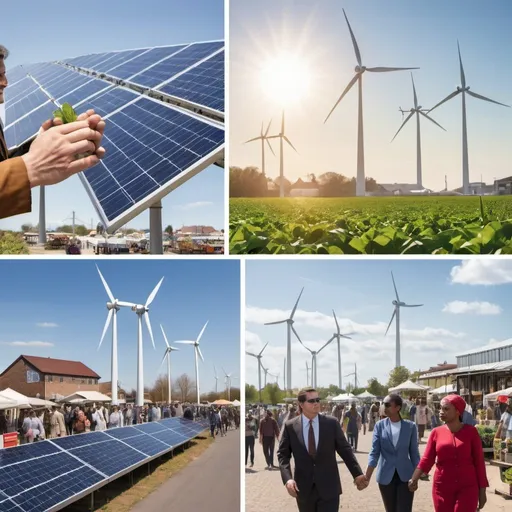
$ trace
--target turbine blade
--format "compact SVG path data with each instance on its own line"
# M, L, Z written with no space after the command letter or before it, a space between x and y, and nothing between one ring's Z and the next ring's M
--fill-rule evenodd
M248 352L247 350L246 353L246 354L252 356L256 358L258 357L256 354Z
M166 351L162 359L161 363L159 367L159 371L160 370L165 360L168 355L168 352Z
M107 331L111 321L113 314L114 309L110 309L105 323L100 342L98 347L98 351L99 350L101 346L105 335Z
M291 328L298 340L302 345L305 348L312 354L313 352L309 348L305 346L292 324Z
M272 121L272 119L271 119L267 127L267 129L264 135L266 137L268 135L269 131Z
M458 95L461 91L457 90L453 92L440 102L433 107L434 108L429 109L428 113L432 112L435 109L444 103L448 101Z
M285 136L283 136L284 140L298 153L298 152L289 139Z
M207 321L203 327L198 337L197 338L196 342L199 343L200 340L207 326L209 321Z
M414 107L416 108L418 107L418 103L416 91L413 76L412 72L411 75L413 89L414 101Z
M360 75L356 74L349 83L329 113L324 122L324 124L325 124L335 109L344 97L346 95L356 82L358 80L359 76Z
M267 137L266 139L265 139L270 150L275 157L275 153Z
M96 266L98 272L103 283L104 287L111 302L113 302L116 300L115 299L107 283L97 265Z
M350 24L347 17L344 9L343 8L343 12L349 29L354 49L357 61L360 67L361 65L362 67L362 61L360 51L355 37Z
M171 353L172 350L173 351L179 351L180 349L170 346L169 348Z
M153 301L164 279L164 277L163 276L151 293L146 302L145 307L148 307Z
M258 136L258 137L253 138L246 141L243 143L245 144L255 141L263 139L262 138L262 136Z
M329 341L328 341L318 350L317 354L318 354L326 347L331 343L334 338L333 336Z
M399 133L405 125L411 118L414 115L415 111L411 112L403 122L398 130L394 136L391 142L393 142Z
M396 296L397 301L400 302L400 301L397 289L395 282L393 273L391 272L393 284Z
M163 327L162 324L160 324L161 330L167 347L169 348L170 346Z
M125 307L132 307L136 305L137 304L126 302L119 301L117 302L118 306Z
M261 130L260 132L262 139L264 135L263 130L264 123L262 121Z
M458 54L459 58L460 68L461 82L462 88L465 88L466 86L466 80L464 71L461 57L459 41L457 41L458 50Z
M410 70L419 69L421 68L415 67L404 67L406 68L398 67L374 67L372 68L366 68L367 71L372 72L389 72L405 70Z
M154 339L150 322L148 313L146 312L144 315L147 327L150 334L150 336L152 343L154 349L156 349L154 341Z
M496 104L510 108L510 106L496 101L478 94L468 90L469 91L466 91L469 95L475 98L479 99Z
M181 340L179 341L175 341L174 343L182 344L195 345L195 341L189 340Z
M268 341L260 352L259 355L260 357L263 353L268 344Z
M419 307L423 306L423 304L415 305L401 304L400 307Z
M346 335L340 334L340 336L346 339L351 339L349 340L353 339L348 335Z
M385 336L386 335L387 335L389 329L394 318L396 314L396 309L394 309L391 319L386 330Z
M214 366L213 364L214 369L214 373L216 380L218 378L216 372L215 364Z
M196 346L196 349L202 361L204 362L204 358L199 347L200 346Z
M266 323L263 325L273 325L285 323L288 321L286 320L282 320L284 321L279 321Z
M304 287L303 287L295 304L290 316L290 319L293 319L295 313L299 302L304 289Z
M430 121L432 122L445 131L446 131L442 126L433 119L426 114L420 111L419 113Z
M338 334L340 331L340 330L336 315L334 310L332 310L333 312L334 319L336 324Z

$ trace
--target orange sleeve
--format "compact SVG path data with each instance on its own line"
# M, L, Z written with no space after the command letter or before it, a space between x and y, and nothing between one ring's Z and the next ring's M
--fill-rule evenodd
M21 157L17 157L0 162L0 219L24 213L31 212L31 189L24 161Z

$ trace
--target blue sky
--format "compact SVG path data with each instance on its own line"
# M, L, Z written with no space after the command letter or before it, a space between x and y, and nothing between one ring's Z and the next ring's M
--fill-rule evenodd
M210 321L199 344L206 363L199 362L201 393L215 390L214 364L220 377L222 368L240 378L240 279L239 262L235 260L213 261L175 259L171 261L154 260L150 262L136 261L99 262L99 267L115 297L119 300L144 304L148 296L161 278L165 277L149 312L156 347L154 351L145 325L143 326L144 374L145 385L151 385L159 374L167 374L166 366L159 367L166 348L159 324L163 325L170 344L173 340L196 339L205 322ZM108 298L93 261L28 261L2 260L0 266L2 285L0 292L0 305L2 329L0 336L0 372L22 354L81 361L99 374L103 381L110 381L110 361L111 331L107 332L101 348L97 350L107 315L106 303ZM119 378L125 388L136 388L137 334L137 314L124 307L118 314ZM192 346L174 345L181 351L172 353L173 379L186 372L195 381L194 352ZM219 380L219 392L224 386L223 375ZM233 380L233 387L239 387L239 380Z
M286 106L286 132L299 154L289 147L285 148L285 175L292 180L314 173L333 171L355 177L357 142L357 87L352 88L324 126L324 120L352 77L357 63L342 8L346 11L366 66L421 67L413 72L420 105L429 109L450 94L460 82L457 43L459 38L467 83L474 92L512 106L510 50L512 43L509 21L512 17L512 4L507 0L495 0L489 5L473 0L414 2L367 0L363 2L352 0L284 0L278 3L269 0L257 2L233 2L230 9L230 49L231 166L261 165L260 144L242 144L248 139L259 135L261 123L273 119L272 133L277 131L283 104L260 79L267 63L282 52L294 55L308 72L296 78L293 91L309 80L309 88L300 98ZM409 71L386 73L364 73L363 98L366 174L383 183L403 182L416 183L416 121L412 118L392 144L390 142L402 122L399 106L407 110L413 106L413 93ZM511 147L508 143L512 128L512 110L467 97L470 180L492 182L494 177L510 176ZM434 111L431 116L445 128L446 133L422 117L423 177L424 185L437 190L444 188L444 176L448 175L448 188L456 188L462 183L461 98L457 97ZM267 175L275 179L279 171L278 143L274 143L275 158L268 150Z
M359 382L365 383L374 376L385 383L395 361L395 323L384 336L393 311L394 292L391 276L393 270L400 299L409 304L425 304L418 308L402 308L401 314L402 364L412 371L423 370L445 361L456 363L455 355L469 349L510 338L510 316L512 309L512 261L492 259L444 260L310 260L247 261L246 268L246 346L248 351L259 352L268 341L262 362L273 373L280 372L282 385L283 363L286 353L286 324L264 327L263 323L287 319L303 286L304 290L295 315L295 327L305 345L316 351L336 332L332 309L336 312L342 333L354 332L352 339L342 341L342 376L351 373L357 362ZM318 355L318 386L326 386L337 381L337 350L334 342ZM312 356L292 337L292 385L298 387L306 384L306 359L310 363ZM257 385L257 364L254 358L246 355L246 381ZM344 381L354 382L352 376Z
M90 0L84 12L84 5L79 2L65 2L61 0L50 0L44 3L33 3L21 12L20 3L8 0L2 2L2 17L10 22L4 24L0 37L1 43L12 52L6 62L7 70L20 64L49 61L91 53L132 48L224 39L224 0L154 0L148 8L134 0L112 0L106 1ZM163 201L163 225L171 224L176 228L185 225L201 224L212 225L218 229L224 228L224 171L220 168L211 166L169 195ZM56 228L74 209L78 218L82 219L89 225L93 217L94 227L99 219L79 179L75 177L47 189L47 227ZM37 188L33 192L32 213L1 220L0 229L19 229L22 224L28 222L36 224L38 220L39 193ZM146 211L130 223L128 227L149 228L149 213Z

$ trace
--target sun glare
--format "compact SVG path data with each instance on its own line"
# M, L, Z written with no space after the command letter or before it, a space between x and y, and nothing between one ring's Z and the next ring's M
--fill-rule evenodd
M262 89L269 98L283 106L296 102L306 96L309 90L311 78L310 71L306 62L298 56L290 53L283 53L270 59L263 65L260 76Z

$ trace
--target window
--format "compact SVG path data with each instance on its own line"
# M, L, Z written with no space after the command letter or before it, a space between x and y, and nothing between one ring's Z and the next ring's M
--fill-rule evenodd
M88 379L88 384L91 385L93 384L93 380L92 379Z
M81 379L81 383L84 384L85 384L86 380L85 379Z
M62 383L64 382L64 378L62 377L60 377L59 382Z
M28 383L33 383L40 382L40 376L38 372L36 371L31 370L27 370L27 376L26 374L27 382Z
M53 377L54 376L50 375L45 376L47 377L47 382L53 382Z

